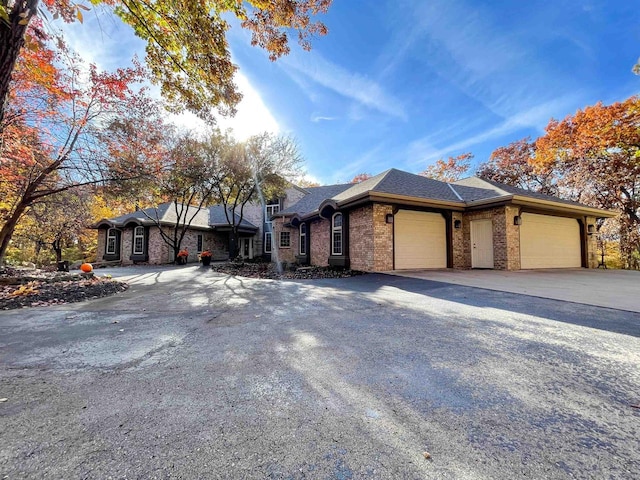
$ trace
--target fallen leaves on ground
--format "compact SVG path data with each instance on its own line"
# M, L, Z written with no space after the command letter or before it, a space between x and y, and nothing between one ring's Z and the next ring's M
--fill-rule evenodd
M344 269L337 269L325 267L293 267L279 272L275 264L271 263L244 263L244 264L229 262L230 263L217 264L212 266L213 271L230 275L247 277L251 278L274 279L311 279L334 278L342 278L351 277L364 274L363 272L354 270Z
M48 272L40 270L22 270L10 268L2 268L0 272L0 309L4 310L28 307L46 306L77 302L89 299L107 296L126 290L129 286L124 283L96 276L88 277L73 273L57 272Z

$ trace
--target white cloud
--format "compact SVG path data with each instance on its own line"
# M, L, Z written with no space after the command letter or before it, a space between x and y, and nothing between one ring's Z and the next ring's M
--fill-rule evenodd
M320 54L313 52L305 52L301 55L293 54L280 60L279 64L284 65L287 72L295 80L294 76L290 70L302 74L316 83L345 97L353 100L371 109L406 120L407 115L400 101L384 91L380 85L366 76L351 72L323 58Z
M314 114L313 114L310 119L312 122L317 123L323 121L333 121L337 119L337 117L329 116L325 116Z
M253 135L264 132L268 132L278 134L281 130L280 126L262 99L258 90L254 88L246 76L238 72L235 77L236 84L243 95L243 98L237 108L237 114L233 117L222 117L218 116L218 125L223 129L232 128L237 139L245 139Z
M110 70L129 65L135 53L143 60L145 42L135 36L131 28L124 25L111 14L96 9L92 14L86 14L84 24L76 23L61 25L65 37L70 47L80 55L86 62L95 64L100 70ZM237 139L245 139L252 135L264 132L279 133L280 126L263 101L258 91L242 73L237 73L234 79L243 98L237 108L237 114L233 117L223 117L217 114L218 126L223 130L232 129ZM192 113L186 112L179 115L168 114L166 119L185 129L197 131L206 128L205 123ZM160 91L158 87L149 85L152 97L160 98Z
M474 135L440 148L434 146L437 140L436 136L430 135L411 142L406 150L409 158L408 164L424 166L433 163L439 159L452 154L458 154L467 151L472 147L487 141L501 137L525 128L534 128L539 130L541 134L551 118L561 116L573 105L577 103L577 94L571 94L535 106L505 119L497 125Z

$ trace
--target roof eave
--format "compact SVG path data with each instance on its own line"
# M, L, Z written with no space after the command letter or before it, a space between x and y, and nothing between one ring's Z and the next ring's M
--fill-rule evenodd
M513 203L517 205L540 207L546 208L550 210L565 212L578 212L584 215L594 216L598 218L612 218L617 216L617 212L587 206L566 204L553 201L528 197L517 195L513 195Z

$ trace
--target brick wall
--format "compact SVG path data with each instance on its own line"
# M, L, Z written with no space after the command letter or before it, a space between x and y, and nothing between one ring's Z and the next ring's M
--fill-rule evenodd
M386 223L386 215L394 213L392 205L377 204L373 204L373 235L374 257L373 271L388 271L393 269L393 223Z
M587 257L587 268L598 268L599 258L597 247L597 236L595 233L592 235L587 235L586 249ZM596 225L596 217L587 217L585 226L584 227L586 231L589 225Z
M372 271L374 268L374 239L373 208L372 204L349 211L349 250L350 264L352 269L366 271Z
M309 223L310 239L310 264L316 266L327 266L330 253L330 221L326 219L320 219Z
M96 257L96 261L99 262L103 261L103 256L105 255L106 239L106 235L107 229L99 229L97 233L97 242Z
M497 207L485 210L469 212L463 214L462 232L463 236L463 257L462 268L468 269L472 268L471 257L471 253L472 247L471 243L470 222L474 220L487 219L491 219L493 226L493 240L494 262L494 269L506 270L509 264L508 259L506 232L506 216L505 207Z
M521 266L520 247L520 226L514 224L514 217L519 216L520 214L520 209L516 206L505 206L505 220L507 260L506 270L520 270Z
M132 242L133 228L126 228L122 229L121 238L121 260L123 265L130 265L134 263L130 258L132 251Z
M465 231L463 227L463 212L452 212L451 224L452 240L452 259L453 263L452 267L455 269L463 269L468 268L466 265L465 240ZM455 222L460 221L460 228L455 229Z
M154 264L162 264L171 262L174 259L170 258L168 245L163 241L158 227L150 227L149 230L148 249L149 263Z
M277 218L272 222L273 232L273 250L277 249L279 261L284 263L293 264L297 262L296 256L299 252L298 248L299 242L299 231L297 228L285 227L284 222L282 218ZM290 232L290 247L280 247L280 232ZM276 260L275 256L272 254L272 261Z

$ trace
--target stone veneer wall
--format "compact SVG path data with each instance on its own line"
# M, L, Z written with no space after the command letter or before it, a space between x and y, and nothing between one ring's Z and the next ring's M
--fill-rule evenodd
M326 219L320 219L309 223L310 239L310 264L316 266L327 266L330 253L330 221Z
M373 204L373 236L374 258L373 271L388 271L393 270L394 266L393 249L393 223L386 223L386 215L394 213L392 205L377 204Z
M350 264L351 268L355 270L370 271L374 270L374 242L373 205L369 205L349 211L349 250Z

